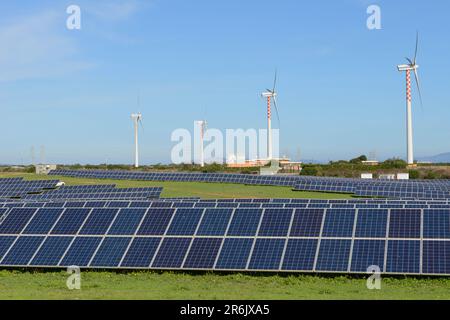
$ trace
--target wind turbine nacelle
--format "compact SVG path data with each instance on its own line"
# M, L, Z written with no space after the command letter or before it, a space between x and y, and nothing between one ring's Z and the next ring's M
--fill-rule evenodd
M268 92L264 92L260 95L263 97L272 97L277 96L277 93Z
M398 65L397 67L400 72L404 71L413 70L418 68L418 65L413 66L409 65Z

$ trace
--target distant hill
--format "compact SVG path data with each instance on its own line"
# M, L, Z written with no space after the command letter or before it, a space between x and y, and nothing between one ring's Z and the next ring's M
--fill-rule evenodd
M448 153L443 153L433 156L420 158L417 160L422 161L428 161L434 163L450 163L450 152L446 152Z

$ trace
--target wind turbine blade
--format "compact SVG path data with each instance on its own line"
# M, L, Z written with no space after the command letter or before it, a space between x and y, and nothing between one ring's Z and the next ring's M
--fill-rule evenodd
M141 127L142 131L144 131L144 129L143 124L141 119L139 119L138 122Z
M280 121L278 108L277 103L276 96L273 96L274 104L276 112L278 123L280 127Z
M415 64L411 61L412 60L406 57L406 60L410 63L408 64L412 65Z
M274 83L272 93L275 92L276 85L277 79L277 70L275 70Z
M421 107L423 108L423 104L421 92L420 87L419 77L418 76L417 69L414 69L414 73L417 87L419 95L420 103L421 103Z
M418 31L417 30L416 37L416 44L415 51L414 60L414 64L416 64L416 61L418 49L419 35Z

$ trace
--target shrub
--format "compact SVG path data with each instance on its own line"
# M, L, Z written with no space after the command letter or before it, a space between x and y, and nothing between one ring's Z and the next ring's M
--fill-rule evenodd
M386 169L403 169L407 167L407 163L404 160L400 159L392 158L394 159L389 159L385 161L381 164L381 168Z
M424 179L437 179L438 176L437 173L430 170L429 170L424 177Z
M306 166L302 168L301 175L312 176L316 176L318 172L317 168L313 166Z
M420 178L420 174L418 170L409 170L409 178L412 179L418 179Z

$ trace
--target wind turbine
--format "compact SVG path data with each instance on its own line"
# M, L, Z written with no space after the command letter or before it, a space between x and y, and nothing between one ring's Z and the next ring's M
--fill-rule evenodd
M142 116L140 112L138 113L137 114L135 113L131 114L131 119L132 119L134 124L135 144L135 161L134 165L136 169L137 168L139 167L139 157L138 138L138 128L140 123L142 126Z
M274 104L276 111L278 121L279 123L279 116L276 97L277 97L277 92L275 91L277 79L277 71L275 71L274 81L273 88L272 90L268 89L266 89L266 91L261 94L262 97L267 99L267 127L268 125L267 133L268 131L267 140L267 150L268 160L272 160L273 156L272 143L272 137L271 114L271 99L273 99Z
M196 122L200 129L200 166L203 167L204 167L204 135L206 131L207 127L207 122L206 120L202 120L200 121L196 121Z
M406 100L407 122L407 161L408 165L414 165L413 146L413 137L412 118L412 114L411 81L411 71L415 72L414 73L415 79L418 91L421 104L422 106L422 98L420 88L420 84L418 75L417 70L419 66L416 62L418 47L419 35L417 32L416 37L416 45L415 50L414 59L406 58L409 64L403 64L397 66L399 72L406 72Z

